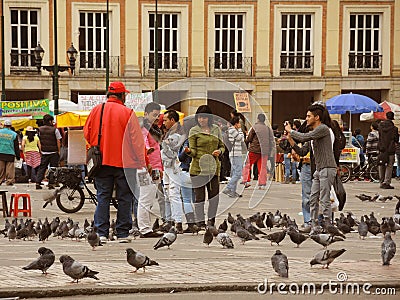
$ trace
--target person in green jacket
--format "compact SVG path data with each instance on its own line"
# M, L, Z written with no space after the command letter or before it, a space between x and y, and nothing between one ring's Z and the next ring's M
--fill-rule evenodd
M219 177L221 165L219 157L225 151L225 147L223 143L221 130L218 126L213 124L213 116L210 107L206 105L201 105L197 110L195 115L196 125L189 131L189 146L184 150L192 159L189 171L195 194L195 215L196 221L200 227L205 227L205 214L204 209L206 188L208 196L209 202L207 218L210 225L214 225L219 201Z
M19 160L20 158L19 141L18 143L17 133L11 129L12 124L10 119L9 121L8 119L4 121L4 128L0 129L0 186L5 179L6 181L6 185L12 186L15 182L15 167L14 163L15 159Z

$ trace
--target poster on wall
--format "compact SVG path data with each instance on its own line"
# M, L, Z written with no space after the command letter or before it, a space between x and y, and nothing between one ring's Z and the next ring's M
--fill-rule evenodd
M126 106L136 111L144 111L145 106L149 103L153 101L152 92L148 92L146 93L131 93L126 96L125 103ZM78 95L78 102L79 110L90 111L94 107L99 104L106 102L107 98L105 95Z
M247 92L244 92L240 93L234 93L234 98L236 109L239 113L251 112L251 108L250 104L249 95Z

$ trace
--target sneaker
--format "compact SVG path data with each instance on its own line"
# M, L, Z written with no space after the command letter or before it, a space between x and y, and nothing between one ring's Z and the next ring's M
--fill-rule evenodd
M48 184L47 188L48 186L48 189L55 189L55 186L52 184Z
M258 185L259 189L262 190L266 189L266 185L264 184L260 184L262 185Z
M104 244L108 242L108 238L104 236L100 236L100 241L103 245Z
M234 197L242 197L242 195L237 193L238 192L233 192Z
M121 238L117 238L117 242L122 243L129 243L133 240L132 239L131 237L125 237Z
M233 192L228 189L224 189L222 192L228 196L232 198L236 197L235 196Z
M383 183L383 184L380 185L380 188L383 189L394 189L394 187L388 184Z
M244 188L247 188L251 186L252 185L248 182L243 182L240 184L244 184Z
M161 233L151 231L145 234L141 234L140 237L143 238L159 238L164 235Z

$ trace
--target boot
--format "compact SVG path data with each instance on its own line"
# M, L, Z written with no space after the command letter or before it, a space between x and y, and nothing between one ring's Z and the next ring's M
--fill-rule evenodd
M183 232L182 223L180 222L175 224L177 225L176 226L177 234L183 234Z
M182 232L184 233L193 233L194 217L194 213L192 212L190 213L185 214L186 219L188 227Z

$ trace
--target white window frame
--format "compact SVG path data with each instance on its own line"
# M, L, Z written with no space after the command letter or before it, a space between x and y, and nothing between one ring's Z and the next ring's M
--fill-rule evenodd
M79 44L79 38L80 16L80 12L99 12L101 13L106 12L106 7L105 3L82 3L72 2L71 7L71 14L72 42L78 50ZM120 57L121 53L120 40L121 42L120 33L120 4L111 2L109 4L109 22L110 34L109 32L110 42L109 57L115 56ZM80 63L77 59L76 66L76 73L79 74L80 67ZM83 68L82 71L90 71L90 68ZM110 66L111 68L111 61Z
M162 49L158 51L158 55L161 55L162 60L161 61L161 67L159 67L159 70L167 70L171 71L175 70L179 71L180 57L180 48L179 50L180 42L180 35L179 37L180 29L180 14L178 13L167 12L158 13L158 15L161 16L161 24L158 24L158 30L161 31L161 40L164 41L165 37L165 30L168 29L170 33L169 44L170 50L165 50L164 47L165 43L163 41L161 48ZM150 54L152 53L154 57L153 67L148 69L154 69L155 64L157 59L155 56L155 41L153 41L153 45L154 49L152 51L149 44L149 52L147 53L149 58L149 65L150 63ZM177 16L177 27L175 28L172 27L172 18L173 14ZM165 22L165 17L168 15L170 19L170 28L164 28ZM173 50L173 38L174 40L173 34L174 30L176 33L176 46L177 44L176 50ZM154 38L155 34L155 26L151 27L149 25L149 32L152 33ZM176 63L176 67L173 68L173 58L174 53L176 55L177 59ZM166 61L165 61L167 53L169 56L169 62L168 60L169 67L165 65ZM149 18L152 13L154 16L154 20L156 17L155 12L149 12ZM150 37L148 42L151 43Z
M323 9L322 5L306 5L302 6L284 5L274 5L274 33L273 56L273 77L282 77L281 73L280 62L282 39L282 35L281 20L282 14L309 14L313 15L313 27L311 33L312 40L311 43L311 47L314 58L313 71L312 76L321 76L322 70L322 22Z
M85 40L86 50L78 50L80 59L83 51L86 55L86 62L83 68L80 60L79 63L81 69L89 70L94 69L100 70L106 68L105 64L106 46L105 44L106 40L106 36L105 32L107 24L102 24L98 28L95 23L96 21L96 14L100 14L101 18L101 23L105 22L105 17L106 11L79 11L79 19L83 13L85 17L85 26L83 26L85 33ZM104 43L101 43L101 50L95 49L97 40L96 39L96 30L100 28L101 29L100 36L101 41L104 41ZM88 32L90 28L93 29L92 36L92 45L93 49L89 50L89 36ZM88 25L88 14L93 14L93 25L91 26ZM97 66L97 60L96 56L100 51L100 67ZM88 60L90 52L92 55L92 59L93 65L91 68L89 65L90 61ZM80 48L80 44L76 45ZM82 28L80 25L78 29ZM111 41L111 34L110 39Z
M254 59L253 55L254 39L254 5L209 5L208 8L208 58L215 57L215 14L239 14L243 15L243 19L242 50L242 58L249 57ZM227 69L231 72L236 70L240 72L244 67L243 63L243 68L241 69ZM216 67L215 71L222 72L226 69L217 69Z
M383 6L367 5L362 6L356 5L345 5L343 8L343 16L342 39L342 76L348 76L349 72L350 34L350 14L381 14L380 41L380 45L390 45L390 35L391 33L390 28L391 17L390 15L391 7L382 5ZM390 76L390 63L391 59L390 54L390 46L386 47L381 47L382 62L381 71L381 76Z
M281 27L281 38L280 57L284 55L288 57L287 64L290 64L290 57L293 56L293 66L291 69L288 65L284 68L280 67L282 73L286 71L292 73L306 71L310 70L313 66L312 62L314 54L313 47L313 43L314 15L309 13L282 13L280 17L281 17L281 26L282 26L282 16L285 15L287 16L287 28ZM299 30L302 30L303 35L302 44L302 50L297 49L297 39ZM290 38L289 31L294 30L294 49L292 52L290 49ZM309 29L310 33L310 39L309 50L306 50L306 33ZM286 32L286 48L284 51L282 48L282 40L283 32ZM299 15L303 17L303 28L297 28ZM310 19L311 24L310 28L306 28L306 16L310 16L311 20ZM295 26L290 28L290 19L293 15L295 19ZM310 63L310 67L308 68L305 67L306 63L306 57L308 56L311 58ZM298 56L301 51L301 67L296 67L296 65L299 60ZM281 58L280 60L280 66L281 64Z
M218 56L221 62L219 67L217 69L214 65L214 69L219 71L230 70L236 70L241 71L244 67L244 60L245 58L243 54L245 51L244 47L245 47L244 33L245 29L245 14L241 13L215 13L214 16L214 34L216 38L218 32L219 37L219 41L218 50L214 40L214 59ZM239 24L238 23L238 16L242 16L242 28L235 27L231 27L231 16L235 16L235 25ZM223 43L223 30L227 30L227 48L224 52L222 49ZM234 48L232 52L230 49L231 40L230 42L231 35L229 34L233 31L235 33L234 40L235 38ZM242 34L241 50L238 50L238 43L237 43L239 32ZM223 28L223 20L221 19L226 15L228 19L228 23L227 28ZM215 24L215 19L217 15L220 17L220 26L218 29ZM240 54L242 59L241 64L241 68L238 68L238 55ZM231 58L232 53L234 57L233 67L231 64ZM226 53L227 59L225 63L222 57Z
M168 71L179 71L179 58L189 57L189 8L187 4L170 4L166 5L160 4L158 6L158 14L178 14L178 29L177 36L178 34L177 47L178 51L177 55L178 59L178 68L176 69L169 68ZM149 19L150 13L155 14L155 8L154 4L142 4L141 8L142 10L142 56L141 61L143 61L143 57L149 56L150 50L150 34ZM144 69L143 73L147 71Z
M31 8L10 8L10 15L11 16L11 11L18 11L18 24L13 24L10 22L10 27L11 48L10 53L16 50L17 52L18 62L19 62L17 66L10 66L13 68L35 68L34 50L37 45L28 45L32 43L31 42L32 34L31 35L32 28L36 28L37 35L36 39L39 44L40 40L40 13L39 9ZM21 48L22 41L21 38L21 26L28 26L27 36L27 40L28 48ZM21 11L26 11L28 20L27 24L20 24L21 18ZM17 46L13 48L13 28L17 27ZM37 24L31 24L30 20L31 16L31 12L37 12ZM22 51L27 51L26 55L27 65L22 65L21 63L23 59L22 55ZM29 56L32 54L33 58ZM11 17L10 16L10 20L11 21Z

